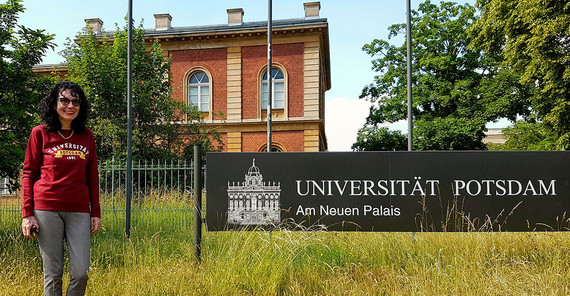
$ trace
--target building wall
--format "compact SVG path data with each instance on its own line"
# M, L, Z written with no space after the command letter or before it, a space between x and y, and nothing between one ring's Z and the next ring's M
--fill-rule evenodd
M224 146L222 150L223 152L227 152L228 150L228 145L227 147L228 139L228 133L224 132L220 132L219 135L220 139L224 145ZM180 132L180 136L183 142L187 145L193 145L191 144L194 139L192 135L181 133ZM209 136L209 138L214 148L217 148L220 143L211 136Z
M227 48L217 48L215 49L201 49L174 51L170 51L172 64L171 65L173 94L173 98L179 101L184 101L184 90L185 76L187 72L196 67L201 67L205 69L211 74L212 78L211 84L212 86L212 104L211 108L214 115L214 119L224 119L227 113ZM220 111L225 115L218 115Z
M245 25L245 29L240 29L241 21L237 21L237 26L202 32L186 32L182 34L170 35L167 30L154 38L160 42L166 57L171 56L172 85L174 90L173 97L180 102L186 99L188 72L196 67L201 67L211 74L211 113L203 113L206 124L218 130L224 137L225 146L224 151L238 152L245 151L258 151L267 143L267 113L260 108L261 93L261 75L267 65L267 41L265 28ZM273 109L273 142L286 151L326 151L326 137L324 133L324 92L330 88L327 26L325 22L308 25L292 22L290 27L274 30L273 39L272 62L285 71L286 95L286 104L284 109ZM216 112L222 112L224 116L218 116Z
M503 129L501 128L488 128L487 132L485 132L485 137L483 138L483 142L486 143L504 144L507 140L507 139L503 133Z
M322 67L321 46L319 41L310 40L305 43L304 56L304 117L307 118L317 119L324 118L324 93L327 88Z
M288 103L286 117L302 117L304 108L303 103L304 55L304 46L301 42L291 44L280 44L274 45L273 50L272 62L280 64L284 67L287 73L287 93ZM259 118L258 108L259 88L259 73L267 64L267 46L245 46L241 48L242 72L242 119L254 119Z
M300 131L280 131L272 133L272 141L280 145L287 151L304 151L304 134L302 130ZM242 152L258 152L260 148L267 144L267 133L263 132L245 132L241 134Z
M265 112L260 112L259 100L260 96L260 74L267 66L267 47L263 45L252 45L243 44L232 47L197 49L171 50L167 53L171 56L172 85L174 90L173 97L180 102L185 100L184 90L188 72L196 67L202 67L210 73L212 78L212 109L214 113L220 111L224 113L224 117L214 114L213 120L227 120L233 122L244 123L229 127L218 121L217 124L225 144L224 151L257 152L267 143L266 123L261 120L265 118ZM281 120L279 127L281 130L272 132L273 141L286 151L319 151L319 129L306 130L304 125L295 124L287 126L291 118L303 118L306 114L305 92L306 88L305 65L307 61L306 45L301 42L274 45L272 61L285 69L287 88L287 106L284 114L279 111L276 120Z

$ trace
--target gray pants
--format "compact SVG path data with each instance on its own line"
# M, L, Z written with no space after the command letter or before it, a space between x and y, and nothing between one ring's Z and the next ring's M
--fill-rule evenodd
M65 238L67 245L69 254L70 276L70 282L67 291L67 296L76 295L84 295L86 289L88 278L87 274L90 262L90 213L45 211L35 210L34 215L39 225L38 241L43 262L44 282L44 293L46 296L57 295L62 295L62 281L64 262L64 247L63 242Z

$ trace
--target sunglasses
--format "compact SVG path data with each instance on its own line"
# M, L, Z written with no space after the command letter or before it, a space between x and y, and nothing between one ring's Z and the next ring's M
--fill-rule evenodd
M59 102L64 106L68 106L70 102L75 107L81 106L80 105L80 100L78 99L73 99L71 100L67 98L63 97L62 98L58 98Z

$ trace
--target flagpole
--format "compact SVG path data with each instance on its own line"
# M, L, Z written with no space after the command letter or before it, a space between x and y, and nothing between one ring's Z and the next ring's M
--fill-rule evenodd
M413 151L413 133L412 102L412 62L411 45L412 41L411 36L411 0L407 0L407 105L408 127L408 151Z
M267 44L267 81L268 99L267 108L267 152L272 152L272 77L271 73L272 67L272 0L268 0L268 12L267 37L268 35Z

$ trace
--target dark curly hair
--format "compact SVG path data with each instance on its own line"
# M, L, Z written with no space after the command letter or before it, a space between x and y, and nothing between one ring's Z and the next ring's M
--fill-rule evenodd
M57 131L61 129L61 123L57 111L57 101L61 92L67 89L70 90L71 95L79 99L80 103L79 113L75 119L71 122L71 127L76 133L80 133L85 127L88 115L89 104L82 88L73 82L65 81L56 84L52 87L48 95L41 100L39 106L39 112L45 124L45 130L53 132Z

